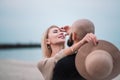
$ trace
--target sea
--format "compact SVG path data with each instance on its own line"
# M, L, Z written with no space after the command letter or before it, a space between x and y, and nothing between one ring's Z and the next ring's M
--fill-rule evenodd
M20 48L16 49L4 49L0 50L0 59L16 60L25 61L33 62L37 62L43 57L42 54L43 56L41 49L42 48Z
M43 54L41 48L37 47L38 48L34 47L36 48L20 48L6 49L0 49L0 60L3 59L1 60L5 59L10 60L15 60L26 61L33 62L37 62L43 58ZM119 49L120 49L120 46L117 45L116 47Z

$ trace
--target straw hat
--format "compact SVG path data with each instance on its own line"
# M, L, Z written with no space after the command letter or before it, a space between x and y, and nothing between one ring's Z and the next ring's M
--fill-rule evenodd
M120 75L120 53L118 49L111 43L107 41L103 40L99 40L97 45L96 46L91 42L87 43L84 45L79 49L75 59L75 62L76 68L80 75L82 75L85 79L90 80L110 80L117 76L119 73Z

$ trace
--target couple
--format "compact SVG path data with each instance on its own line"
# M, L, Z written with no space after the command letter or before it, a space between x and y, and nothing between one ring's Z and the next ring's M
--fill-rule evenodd
M40 71L45 79L46 80L59 80L55 78L57 78L57 67L56 63L60 63L59 62L62 58L66 58L67 56L73 58L72 60L73 60L75 55L76 55L77 51L84 43L92 41L92 42L96 45L97 40L95 35L93 34L94 32L94 26L92 22L86 19L80 19L82 20L78 20L73 23L71 27L66 27L60 28L54 25L48 28L46 32L44 34L42 41L42 48L45 58L38 63L38 67ZM68 34L70 35L70 39L68 40L68 44L71 46L67 48L64 48L65 44L65 39L64 30ZM72 69L73 66L73 70L75 70L74 61L71 62L73 62L70 66L66 64L63 66L62 64L60 69L65 68L64 66L66 66L66 68L68 68ZM87 26L89 27L85 30L88 30L88 32L83 34L83 33L80 32L80 26ZM78 71L74 71L75 73L75 75L73 72L73 78L74 76L74 75L78 78L79 78L78 80L86 80L84 79L80 76L77 75L80 75L76 72ZM69 77L71 77L72 73L68 73L70 74ZM71 79L73 80L77 80L77 79ZM64 77L68 77L67 75ZM55 67L56 64L56 69ZM59 74L62 75L64 74ZM72 55L74 56L71 56Z
M120 68L119 70L120 64L120 53L118 49L114 46L108 42L104 41L97 40L96 36L94 34L94 24L89 20L85 19L81 19L74 22L71 27L66 26L62 28L60 28L54 25L48 28L43 37L42 44L42 48L45 58L41 60L38 64L38 67L44 79L42 80L110 80L116 76L120 73ZM84 57L88 55L91 51L91 53L87 58L86 63L88 63L86 68L87 68L91 76L87 75L89 74L82 74L85 73L85 72L87 73L85 69L84 68L83 62L85 62L85 61ZM64 32L66 32L70 36L68 41L68 45L71 47L65 48L65 37ZM90 76L95 77L95 79L91 78L92 77ZM90 43L94 44L95 45L88 44ZM100 72L94 72L95 70ZM100 53L101 54L96 54L96 53ZM81 71L82 72L84 73L81 74ZM95 64L97 66L94 66ZM81 65L82 67L82 68L80 67ZM97 68L95 67L98 66ZM87 44L85 44L86 42ZM93 50L93 54L92 52ZM94 65L93 64L94 62Z

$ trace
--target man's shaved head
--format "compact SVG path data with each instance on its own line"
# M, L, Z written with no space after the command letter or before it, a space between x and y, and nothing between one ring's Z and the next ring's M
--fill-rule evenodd
M87 33L93 33L93 35L95 31L94 24L92 23L93 22L87 19L80 19L76 21L72 24L72 25L70 29L70 36L68 40L67 45L70 46L75 42L75 40L72 39L73 33L76 33L77 38L76 41L77 41L82 40L85 36Z
M71 29L72 34L74 31L77 35L80 41L83 37L86 37L84 36L88 33L93 33L94 35L95 27L94 29L94 24L92 23L93 22L87 19L80 19L76 21L72 24Z

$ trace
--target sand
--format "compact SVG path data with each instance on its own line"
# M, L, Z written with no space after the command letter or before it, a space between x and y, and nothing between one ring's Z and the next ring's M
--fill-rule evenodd
M40 72L37 68L36 63L25 62L21 61L11 60L0 60L0 80L43 80L42 77L42 76Z
M39 70L38 71L36 64L38 63L31 62L33 63L29 62L20 61L12 60L0 60L0 80L43 80L43 78ZM119 76L114 79L112 80L120 80L120 76Z

